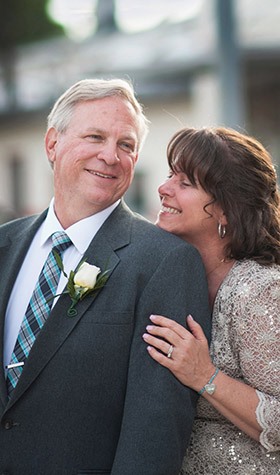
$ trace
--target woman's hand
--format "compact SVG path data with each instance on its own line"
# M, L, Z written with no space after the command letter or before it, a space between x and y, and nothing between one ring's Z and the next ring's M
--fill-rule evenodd
M154 360L170 370L181 383L197 391L201 390L215 372L215 367L210 359L208 343L201 327L191 316L187 317L188 330L173 320L157 315L150 315L152 325L147 325L147 332L142 337L148 344L148 352ZM251 437L258 441L261 430L256 418L256 410L258 399L255 389L230 377L220 370L215 380L217 387L213 396L203 391L203 396L225 417Z
M159 363L170 370L181 383L198 391L207 383L215 371L215 367L211 361L208 344L207 340L201 327L190 315L187 318L188 330L173 320L159 315L151 315L150 319L153 324L146 327L147 332L143 336L144 341L149 345L147 349L151 357Z

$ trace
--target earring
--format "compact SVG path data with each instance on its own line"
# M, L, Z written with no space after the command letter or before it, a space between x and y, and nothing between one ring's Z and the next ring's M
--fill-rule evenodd
M225 237L226 233L226 226L221 224L220 222L218 225L218 233L220 238L223 239Z

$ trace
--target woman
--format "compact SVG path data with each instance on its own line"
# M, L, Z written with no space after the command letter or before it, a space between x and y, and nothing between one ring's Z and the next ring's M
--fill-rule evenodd
M201 129L185 128L174 135L168 146L168 159L170 174L166 182L159 187L161 206L157 222L158 226L179 236L192 244L200 251L205 267L209 289L209 299L212 310L212 340L210 351L202 329L192 316L187 316L187 329L162 316L151 315L151 323L143 337L148 345L149 354L153 359L167 368L185 385L189 386L200 394L192 438L184 460L181 475L224 474L267 474L272 475L280 473L280 346L279 341L280 323L279 319L280 295L280 232L279 197L275 171L268 153L260 143L253 138L226 128L205 128Z

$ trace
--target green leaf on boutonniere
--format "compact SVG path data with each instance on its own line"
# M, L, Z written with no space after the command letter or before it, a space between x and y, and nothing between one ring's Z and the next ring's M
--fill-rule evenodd
M66 278L68 277L64 270L64 268L62 260L60 254L55 250L53 250L53 253L57 264L59 268L62 272Z
M74 278L75 272L72 270L71 269L69 276L67 284L67 288L68 292L71 297L75 295Z
M87 296L100 289L104 287L105 284L108 279L110 270L107 270L102 273L100 273L97 277L96 283L94 287L95 288L89 289L81 294L80 300L82 300Z

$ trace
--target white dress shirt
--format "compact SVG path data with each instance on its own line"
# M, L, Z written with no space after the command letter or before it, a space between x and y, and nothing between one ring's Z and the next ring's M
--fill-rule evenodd
M13 350L15 345L22 321L38 279L40 273L43 266L52 247L51 235L57 231L62 231L63 229L54 212L54 201L52 198L46 218L36 233L27 253L20 270L12 290L8 304L5 318L4 341L4 353L3 360L4 368L10 363ZM119 200L106 209L87 218L82 219L64 230L73 243L63 254L63 263L64 269L67 275L76 268L93 238L104 222L120 202ZM57 289L56 294L60 294L63 290L67 282L67 278L61 273ZM57 299L54 299L54 305Z

